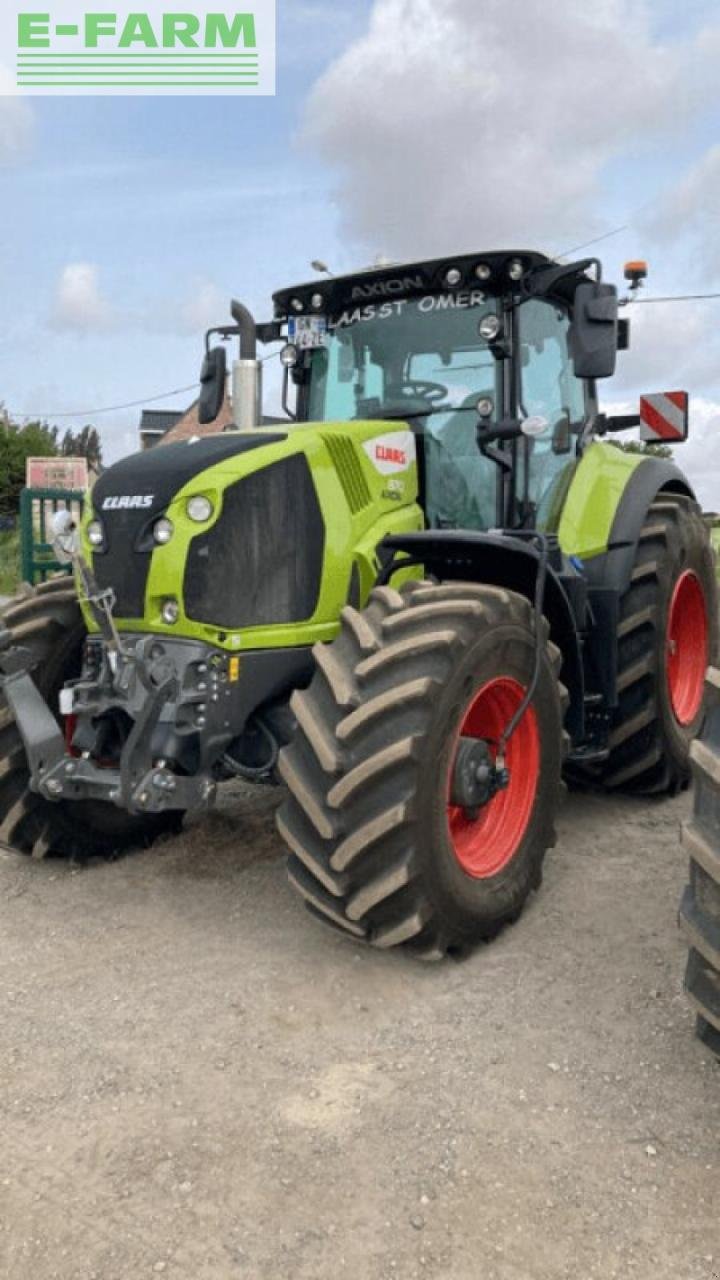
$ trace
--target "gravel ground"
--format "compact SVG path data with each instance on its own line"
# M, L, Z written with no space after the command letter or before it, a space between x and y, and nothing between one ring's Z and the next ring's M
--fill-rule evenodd
M680 990L684 953L674 919L685 872L676 832L689 800L654 803L576 795L565 800L558 847L549 857L544 888L517 926L461 964L426 966L357 947L313 922L287 888L272 821L275 793L237 788L214 815L150 852L82 870L0 854L0 1154L0 1275L6 1280L116 1280L161 1274L193 1280L336 1280L412 1280L585 1280L589 1277L709 1280L720 1275L720 1068L692 1035L692 1017Z

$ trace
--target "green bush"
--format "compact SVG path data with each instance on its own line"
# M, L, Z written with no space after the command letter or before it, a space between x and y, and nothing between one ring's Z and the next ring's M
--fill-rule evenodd
M20 580L20 540L18 531L11 532L0 532L0 595L9 596L13 595L17 588Z

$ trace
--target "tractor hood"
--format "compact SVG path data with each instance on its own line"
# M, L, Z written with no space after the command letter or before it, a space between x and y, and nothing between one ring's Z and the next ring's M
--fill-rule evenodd
M205 642L231 650L307 644L332 638L344 603L365 598L377 574L376 548L386 534L421 528L415 438L405 421L293 424L283 430L264 427L165 446L134 455L110 468L96 484L83 521L85 555L90 558L99 589L112 589L116 623L121 631L162 634ZM100 524L89 544L89 524ZM85 609L89 630L96 629Z
M264 434L229 432L199 439L158 447L151 451L136 453L108 468L98 480L93 491L93 506L97 518L116 520L134 515L127 523L137 525L138 512L143 522L165 510L170 500L192 477L221 462L258 447L282 441L286 438L283 433Z

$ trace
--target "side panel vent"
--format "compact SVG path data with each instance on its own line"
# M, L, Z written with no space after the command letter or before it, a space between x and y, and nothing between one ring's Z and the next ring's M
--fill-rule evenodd
M371 494L353 443L345 437L327 434L323 437L334 468L344 489L351 512L355 514L371 504Z

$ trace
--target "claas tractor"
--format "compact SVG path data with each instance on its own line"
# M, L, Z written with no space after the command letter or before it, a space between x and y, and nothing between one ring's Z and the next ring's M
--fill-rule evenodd
M112 855L178 828L185 813L212 805L219 786L233 779L285 785L276 823L289 855L289 880L315 916L355 939L432 958L461 953L516 919L540 881L545 853L552 846L563 780L644 794L674 793L688 782L690 745L703 719L705 672L718 650L716 579L708 535L690 484L671 458L623 450L606 437L639 424L678 440L687 433L687 397L675 392L649 398L641 415L604 415L596 392L630 339L615 287L603 281L599 261L557 262L535 252L510 250L380 267L278 291L272 320L260 325L239 302L231 307L232 322L208 333L201 380L200 421L212 424L221 406L228 377L225 340L240 339L232 374L233 429L126 457L97 479L78 529L61 513L55 537L73 572L23 594L7 610L0 638L3 708L0 732L0 839L25 854ZM283 416L262 417L260 344L281 344Z

